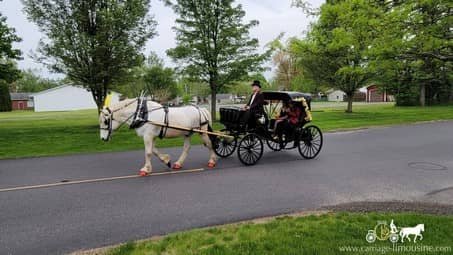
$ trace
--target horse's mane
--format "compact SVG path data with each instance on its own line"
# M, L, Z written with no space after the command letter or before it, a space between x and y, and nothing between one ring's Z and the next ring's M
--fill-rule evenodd
M122 100L115 104L111 106L111 110L114 111L115 111L122 108L127 106L128 104L133 105L133 101L135 101L138 99L136 98L128 98L123 100ZM149 100L147 102L149 105L151 102L151 106L154 107L158 107L162 106L162 105L156 102Z

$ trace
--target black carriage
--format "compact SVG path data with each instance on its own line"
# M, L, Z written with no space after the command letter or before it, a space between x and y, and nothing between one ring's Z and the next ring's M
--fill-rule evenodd
M311 99L310 95L298 92L288 92L263 92L265 102L264 109L264 113L256 116L247 116L248 113L240 107L224 107L220 108L220 122L226 127L221 131L231 137L222 137L218 136L214 144L216 154L221 157L227 157L233 154L236 149L240 161L245 165L253 165L257 163L262 156L264 151L264 142L273 151L287 150L297 148L301 156L307 159L313 159L318 155L322 147L323 141L322 131L315 125L307 125L311 120ZM296 107L300 107L301 113L296 125L291 126L290 130L285 130L285 138L281 140L274 136L274 124L284 102L292 102ZM249 118L253 118L251 126Z

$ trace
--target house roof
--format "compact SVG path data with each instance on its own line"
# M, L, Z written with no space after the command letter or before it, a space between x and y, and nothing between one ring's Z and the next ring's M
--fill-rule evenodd
M63 84L65 85L62 85L45 90L35 93L34 93L29 96L34 96L48 93L52 91L58 90L62 88L70 86L75 87L79 87L83 88L80 86L68 84ZM119 95L123 95L117 92L111 91L111 92Z
M27 93L23 92L25 93L10 93L11 97L12 102L13 101L22 100L29 100L29 98L32 93Z
M33 96L43 94L56 90L60 89L64 87L71 86L67 84L63 85L62 85L55 87L49 89L34 93L30 96Z
M331 94L337 92L346 93L341 90L337 89L330 89L326 91L327 94Z
M216 99L220 100L225 99L230 99L232 95L233 94L217 94L216 97Z

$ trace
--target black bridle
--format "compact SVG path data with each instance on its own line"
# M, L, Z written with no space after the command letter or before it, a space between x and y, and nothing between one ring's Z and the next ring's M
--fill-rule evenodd
M105 141L109 141L112 135L113 131L113 121L115 120L113 116L113 113L123 109L134 103L134 102L138 100L136 99L131 102L118 109L112 110L108 107L104 107L104 109L108 111L108 119L104 120L104 124L108 127L104 128L100 127L100 130L107 130L108 132L107 139L106 137ZM123 125L130 119L134 116L135 112L130 116L125 120L126 121L120 122L120 126L119 124L118 129Z

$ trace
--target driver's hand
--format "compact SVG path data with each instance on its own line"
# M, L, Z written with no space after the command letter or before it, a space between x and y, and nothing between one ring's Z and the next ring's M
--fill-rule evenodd
M248 110L250 107L246 105L242 108L245 110Z

